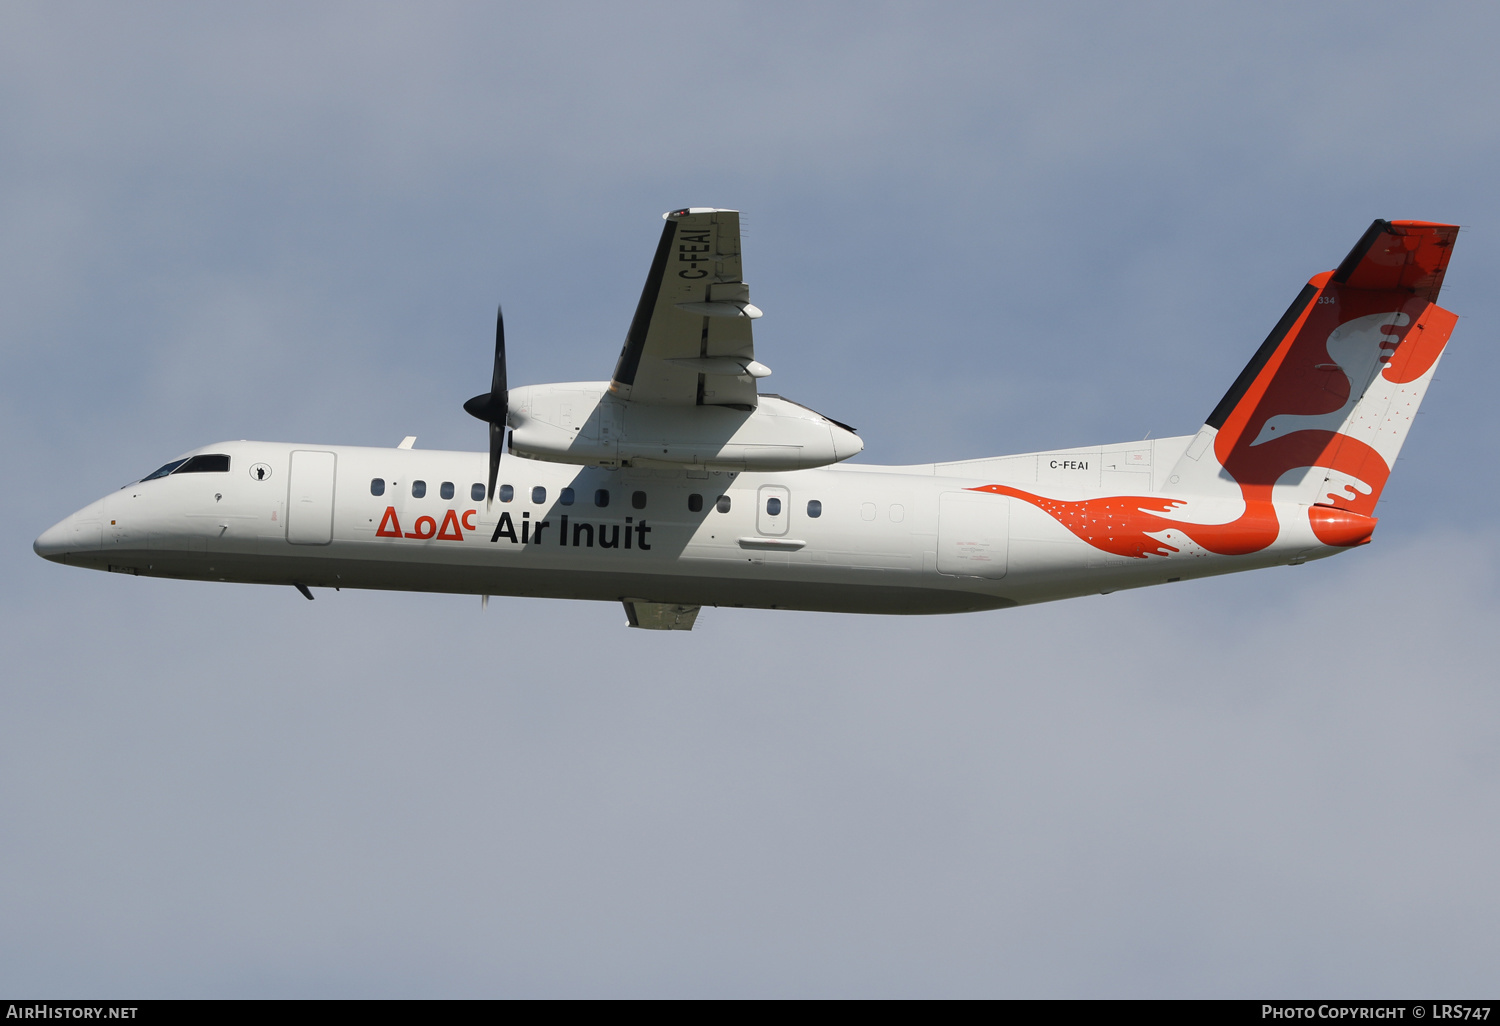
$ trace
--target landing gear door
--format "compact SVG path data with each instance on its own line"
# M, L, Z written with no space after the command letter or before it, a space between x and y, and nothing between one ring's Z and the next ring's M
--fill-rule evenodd
M958 491L943 493L940 498L937 562L939 573L954 576L999 579L1006 575L1008 566L1009 498L985 492Z
M336 457L334 453L319 451L293 451L291 455L286 525L288 543L320 545L331 543L332 537Z

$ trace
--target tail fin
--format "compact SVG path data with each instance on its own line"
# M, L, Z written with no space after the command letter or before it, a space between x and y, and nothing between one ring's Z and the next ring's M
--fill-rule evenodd
M1370 517L1458 317L1435 303L1459 227L1426 222L1376 220L1336 270L1315 276L1309 281L1212 413L1172 472L1171 489L1191 493L1215 493L1238 486L1246 500L1280 498Z

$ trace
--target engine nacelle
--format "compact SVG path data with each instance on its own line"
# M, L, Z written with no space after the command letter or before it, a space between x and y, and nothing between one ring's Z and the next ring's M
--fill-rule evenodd
M510 452L525 457L578 465L694 468L742 471L799 470L832 464L862 452L863 442L851 429L798 404L774 395L760 395L756 408L651 405L619 399L609 393L606 381L514 387L509 393Z

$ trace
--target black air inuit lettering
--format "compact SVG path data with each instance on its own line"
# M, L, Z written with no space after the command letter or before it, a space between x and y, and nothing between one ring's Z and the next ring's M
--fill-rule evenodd
M557 544L562 547L576 547L595 548L596 537L599 548L620 549L622 545L622 525L618 523L572 523L570 532L569 516L563 515L560 521ZM509 510L502 513L490 540L495 544L503 538L515 545L541 544L544 529L551 526L550 521L531 522L529 512L523 512L519 535ZM644 518L638 522L627 516L623 529L623 550L651 551L647 536L653 529Z
M497 542L502 537L508 537L512 544L517 544L518 540L510 514L508 511L502 513L491 539L492 543Z

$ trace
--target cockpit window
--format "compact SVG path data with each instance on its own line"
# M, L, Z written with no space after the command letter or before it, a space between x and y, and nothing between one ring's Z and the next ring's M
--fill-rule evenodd
M228 472L230 468L230 456L223 454L202 454L174 461L165 465L141 480L147 481L178 473Z
M142 479L142 482L165 477L187 462L186 458L168 463Z
M191 457L182 465L172 472L176 474L207 472L228 472L230 468L230 456L222 454L202 454Z

